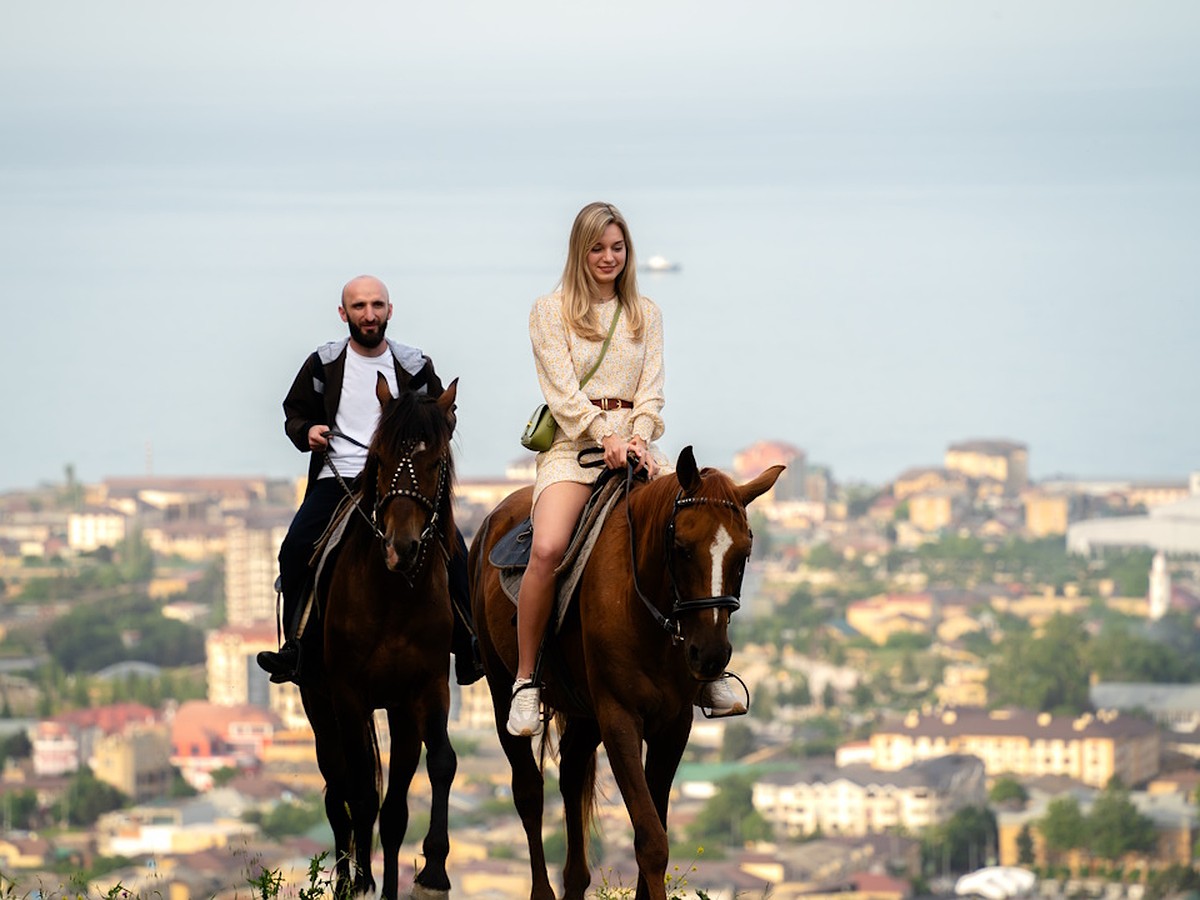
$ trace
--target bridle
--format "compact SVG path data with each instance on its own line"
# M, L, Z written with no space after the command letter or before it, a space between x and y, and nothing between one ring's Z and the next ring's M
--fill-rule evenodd
M387 492L376 498L369 516L361 506L359 499L336 469L327 451L325 461L350 499L353 506L367 524L376 538L385 546L388 540L378 524L386 504L397 497L412 499L428 513L427 522L418 539L418 551L410 571L414 573L420 570L425 561L429 548L438 536L441 520L440 511L445 501L449 485L449 447L444 448L439 460L437 480L432 499L421 492L416 472L414 458L423 442L411 437L400 444L401 456L391 477ZM364 449L371 449L350 436L332 430L327 433L328 438L342 438Z
M707 609L727 609L731 613L740 608L740 597L731 594L685 599L681 595L675 575L673 551L675 540L676 518L682 508L705 505L724 507L735 510L745 515L744 506L724 498L694 497L686 496L682 488L677 492L665 531L666 549L666 568L674 600L670 613L665 616L642 590L639 583L637 571L637 545L629 499L634 465L631 460L627 463L626 478L626 515L630 539L631 564L635 591L657 624L670 635L675 643L680 643L683 639L680 616Z

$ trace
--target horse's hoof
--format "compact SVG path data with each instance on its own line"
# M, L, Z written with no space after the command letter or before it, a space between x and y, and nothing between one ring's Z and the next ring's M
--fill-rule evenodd
M446 900L450 894L450 890L437 890L418 884L414 884L410 896L411 900Z

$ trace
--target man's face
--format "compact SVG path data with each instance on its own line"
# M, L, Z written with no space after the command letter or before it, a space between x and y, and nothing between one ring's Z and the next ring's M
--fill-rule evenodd
M342 305L339 309L340 316L348 325L352 341L368 351L377 348L384 339L387 323L392 314L392 307L385 287L375 279L363 278L350 283L344 292Z

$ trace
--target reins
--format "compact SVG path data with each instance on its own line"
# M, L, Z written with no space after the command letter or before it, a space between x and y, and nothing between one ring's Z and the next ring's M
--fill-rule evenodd
M740 598L731 594L685 599L681 596L672 563L676 518L681 508L703 505L721 506L745 513L744 508L733 501L723 498L687 497L681 486L674 500L665 535L667 571L674 599L670 615L664 614L646 595L640 586L637 561L637 543L630 501L635 475L635 459L631 457L626 460L625 477L625 511L629 536L632 576L634 591L658 626L671 635L673 641L679 644L683 639L679 618L683 615L707 609L727 609L732 612L740 608ZM585 467L596 467L603 464L603 460L584 462L584 455L597 450L590 448L578 453L578 462Z
M373 516L368 516L359 503L354 491L350 487L334 464L330 449L323 452L324 458L324 465L328 466L354 508L361 516L376 537L382 541L386 541L386 537L378 528ZM361 448L369 451L369 447L356 439L339 431L330 428L325 434L327 441L335 437L343 439Z

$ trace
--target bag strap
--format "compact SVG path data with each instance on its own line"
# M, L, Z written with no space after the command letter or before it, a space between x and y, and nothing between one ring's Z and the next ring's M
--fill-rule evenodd
M603 343L600 354L595 363L587 373L580 379L580 388L582 388L598 369L606 353L616 328L617 322L621 313L621 305L619 301L618 302L607 335Z

